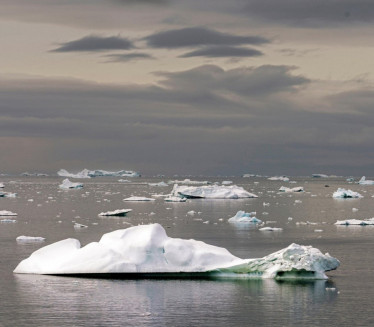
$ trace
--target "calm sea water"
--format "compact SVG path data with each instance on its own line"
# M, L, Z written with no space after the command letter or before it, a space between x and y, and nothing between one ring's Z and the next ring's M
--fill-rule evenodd
M161 181L158 179L133 178L134 183L119 183L116 178L99 178L81 181L86 185L82 190L61 191L57 186L63 178L3 177L0 181L6 184L4 191L19 193L16 198L0 198L0 210L8 210L18 213L17 223L0 223L0 326L252 326L374 326L372 303L374 296L374 227L346 227L333 225L334 221L350 218L364 219L374 217L374 186L362 186L347 183L343 178L328 179L294 178L296 184L269 181L264 178L225 178L259 195L258 199L228 200L191 200L186 203L165 203L160 197L153 203L122 202L130 195L147 196L157 193L169 193L172 187L150 187L145 183ZM279 282L272 280L122 280L23 275L15 275L12 271L20 261L42 246L70 237L79 239L82 245L99 240L102 234L136 224L161 223L170 237L191 238L226 248L235 255L243 258L260 257L295 243L314 246L341 260L341 265L337 271L329 272L329 281L301 282ZM256 228L235 226L226 221L239 210L252 211L269 226L283 227L283 232L261 232ZM339 187L349 188L365 196L361 199L334 200L331 195ZM126 218L99 218L98 213L122 208L134 209ZM46 242L39 244L17 244L16 237L21 235L46 237ZM303 186L307 192L301 194L278 194L277 190L282 186ZM73 228L74 222L85 224L88 228L77 230ZM187 214L191 209L199 213L193 216ZM219 182L224 179L208 179Z

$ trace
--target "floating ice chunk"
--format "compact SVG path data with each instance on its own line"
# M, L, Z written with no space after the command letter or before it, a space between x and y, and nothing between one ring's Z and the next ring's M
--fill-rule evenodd
M100 241L91 243L81 248L78 240L68 239L46 246L36 251L28 258L19 263L13 272L31 274L94 274L117 273L142 273L147 274L174 273L190 273L194 276L205 275L218 277L251 278L274 278L279 279L290 278L327 279L325 272L336 269L339 265L339 261L328 254L323 254L315 248L293 244L284 249L259 259L241 259L234 256L226 249L210 245L200 241L192 240L175 239L167 236L163 227L157 223L149 225L143 225L115 231L103 235Z
M85 228L89 227L87 225L79 224L80 223L75 223L74 226L75 229Z
M0 192L0 197L2 197L15 198L17 195L17 193L4 192Z
M0 210L0 216L16 216L19 214L10 211L4 210Z
M68 179L65 179L61 182L63 183L59 185L59 188L64 189L78 189L83 188L83 184L80 183L76 183L72 182Z
M155 201L155 199L151 198L143 197L134 196L130 197L122 200L125 201Z
M1 218L0 223L15 223L18 221L14 219L2 219Z
M360 193L352 191L353 190L347 190L343 188L338 188L338 190L337 191L333 193L333 198L361 198L363 197Z
M102 177L104 176L115 177L140 177L140 175L138 172L122 170L118 171L114 171L96 170L92 170L84 169L76 174L70 173L66 170L62 169L57 172L58 175L63 177L80 178Z
M222 181L222 183L220 184L225 185L229 185L233 183L232 181Z
M303 187L299 187L289 188L283 186L278 190L281 192L291 193L294 192L304 192L304 188Z
M207 185L212 183L208 181L194 181L189 179L185 179L183 180L171 180L167 183L171 184L175 184L192 185Z
M196 211L192 210L190 211L188 211L187 214L193 216L196 214Z
M352 212L356 212L360 210L356 208L352 208Z
M280 231L284 230L282 228L270 227L263 227L258 230L263 231Z
M262 222L261 220L255 217L256 213L257 212L253 212L247 213L244 211L238 211L235 216L228 219L228 222L233 223L245 223L258 224Z
M183 197L184 198L177 196L169 196L165 198L164 201L167 202L186 202L187 199Z
M155 183L148 183L149 186L156 187L166 187L170 185L166 183L162 181L163 182Z
M270 203L263 202L263 206L265 207L266 206L270 206Z
M254 194L248 192L241 187L235 185L231 186L221 186L217 185L196 187L190 186L180 186L175 184L171 193L174 196L180 196L188 198L194 198L217 199L228 199L251 198L257 198L258 196Z
M293 202L298 203L302 203L302 201L300 200L296 200Z
M317 178L328 178L329 176L325 174L312 174L312 177Z
M98 215L101 216L118 216L123 217L127 215L128 213L132 211L132 209L117 209L117 210L105 212L102 212Z
M285 176L276 176L272 177L269 177L268 180L275 181L280 181L289 182L289 178Z
M370 218L370 219L361 220L355 219L351 219L338 221L334 224L337 225L347 225L345 226L354 225L359 225L363 226L370 225L374 225L374 218Z
M0 183L0 188L4 188L6 186L2 183Z
M374 180L366 180L366 177L365 176L361 176L363 177L359 180L358 184L363 185L374 185Z
M45 240L46 239L42 237L24 236L18 236L16 239L17 242L22 243L29 243L44 242Z
M120 179L119 178L118 182L126 182L124 183L132 182L130 180Z
M345 180L348 182L353 182L354 180L354 178L350 177Z

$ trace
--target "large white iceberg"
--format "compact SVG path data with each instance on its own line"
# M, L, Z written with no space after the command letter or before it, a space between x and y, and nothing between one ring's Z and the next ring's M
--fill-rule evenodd
M253 212L247 213L244 211L238 211L235 216L232 217L228 219L228 222L233 223L245 223L258 224L262 222L261 220L255 217L256 213L257 212Z
M63 183L59 185L59 188L64 189L78 189L83 188L83 184L80 183L76 183L72 182L68 179L65 179L61 182Z
M361 176L363 177L359 180L358 184L363 185L374 185L374 180L366 180L366 177L365 176Z
M336 269L339 265L339 261L328 254L323 254L315 248L293 244L284 249L259 259L241 259L232 255L228 250L207 244L202 241L178 239L168 237L163 227L158 224L152 224L133 227L104 234L99 242L93 242L81 248L78 239L68 239L57 242L37 250L28 258L19 263L15 269L14 273L68 275L91 274L165 274L182 275L186 273L193 275L208 275L241 278L302 278L327 279L325 272Z
M78 178L82 178L101 177L105 176L110 177L140 177L140 173L133 171L128 171L124 170L116 171L94 170L83 169L83 170L75 174L71 173L64 169L60 169L57 173L58 175L63 177Z
M360 193L352 191L353 190L347 190L343 188L338 188L338 190L337 191L333 193L333 198L361 198L363 197Z
M278 190L281 192L291 193L294 192L304 192L304 188L303 187L299 187L289 188L283 186Z
M195 186L182 186L175 184L171 193L171 195L176 196L181 196L187 198L194 198L217 199L228 199L251 198L257 198L258 196L254 194L248 192L243 188L235 185L229 186L221 186L217 185L205 186L193 187Z

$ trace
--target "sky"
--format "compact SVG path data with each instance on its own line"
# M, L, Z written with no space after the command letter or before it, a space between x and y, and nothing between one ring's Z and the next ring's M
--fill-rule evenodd
M0 83L0 173L42 172L53 173L62 168L73 171L84 169L135 170L145 175L240 175L246 173L274 175L309 175L313 173L374 176L374 85L374 2L370 0L67 0L0 0L0 39L1 44Z

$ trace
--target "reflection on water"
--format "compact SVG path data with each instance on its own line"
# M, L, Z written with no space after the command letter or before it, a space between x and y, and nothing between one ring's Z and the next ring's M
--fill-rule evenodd
M331 282L321 281L295 282L279 282L271 280L132 280L98 279L27 275L15 275L17 300L20 306L28 309L15 318L23 325L32 315L34 324L40 326L57 324L70 325L116 325L127 324L141 326L150 326L167 324L198 325L204 326L218 324L229 326L245 325L245 320L251 317L251 321L264 324L276 322L281 323L294 323L301 322L315 311L314 303L318 303L318 308L324 308L323 303L327 304L336 300L338 292L327 290L335 287Z

